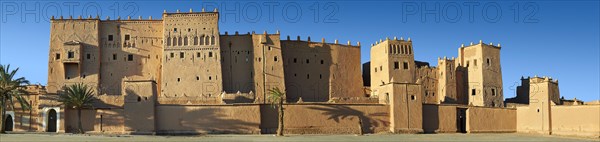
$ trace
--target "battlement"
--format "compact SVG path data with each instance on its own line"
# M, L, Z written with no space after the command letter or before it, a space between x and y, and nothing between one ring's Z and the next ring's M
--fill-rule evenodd
M529 76L526 78L522 77L521 80L525 80L525 79L529 80L530 83L541 83L548 82L558 84L558 79L554 79L551 77L545 76L539 77L536 75L533 77L529 77Z
M397 37L394 37L394 38L390 40L389 37L385 37L387 38L385 40L381 39L379 41L375 41L375 43L370 45L372 46L371 47L381 44L385 42L392 41L407 42L412 44L412 41L410 37L409 36L407 40L404 40L403 36L402 38L401 36L399 40Z
M189 10L189 12L182 12L178 9L174 12L168 12L167 10L163 10L163 14L202 14L207 13L218 14L218 9L216 8L212 10L214 11L210 12L207 12L204 7L203 9L202 7L201 11L198 12L197 10L195 13L191 7Z
M241 34L237 31L235 31L235 33L231 35L229 35L229 34L226 30L223 35L222 33L221 36L240 36L255 35L280 35L280 31L278 30L277 29L276 33L269 33L266 31L265 30L262 34L258 34L254 31L250 32L248 32L244 34L243 33Z
M351 41L348 40L346 44L340 44L338 40L336 38L333 43L330 43L326 42L325 38L321 38L321 42L317 42L311 41L311 37L309 36L308 35L307 40L302 40L300 36L297 36L296 40L291 40L290 36L288 35L286 39L286 41L304 42L311 44L319 44L334 45L338 45L348 47L360 48L361 44L360 42L357 42L356 45L352 45Z
M132 19L131 16L128 16L127 19L121 19L121 17L120 16L115 19L111 19L110 15L109 17L108 15L104 20L100 19L99 15L97 15L94 17L93 17L90 15L87 16L89 17L83 18L80 14L77 18L73 18L72 16L67 17L69 18L65 18L62 16L58 17L60 18L55 18L55 16L52 16L50 20L53 21L66 21L85 20L90 20L109 21L163 21L160 19L153 19L152 15L151 17L150 15L147 19L143 19L143 17L139 15L137 19Z
M491 42L488 44L483 43L482 39L481 41L480 39L478 44L474 44L473 42L469 42L471 43L467 46L466 46L463 44L462 43L460 48L465 48L472 47L478 45L487 46L496 48L500 49L501 48L501 44L499 43L496 45L495 45Z
M449 62L447 61L454 62L455 61L455 57L447 58L446 56L442 57L444 58L438 57L438 62Z

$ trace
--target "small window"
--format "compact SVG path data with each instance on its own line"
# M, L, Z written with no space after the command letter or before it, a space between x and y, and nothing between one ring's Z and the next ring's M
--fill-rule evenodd
M180 58L184 58L184 52L180 52Z
M197 55L196 57L201 57L201 53L197 52L196 56Z
M180 78L177 78L177 82L180 82Z
M74 58L74 52L73 51L69 51L68 53L68 57L69 59Z
M471 62L467 61L466 66L467 67L469 67L470 63Z
M399 62L394 62L394 69L399 69Z
M472 89L471 91L472 93L470 94L475 95L476 95L476 89Z
M376 73L378 71L376 67L375 70Z
M113 60L117 60L117 54L113 54Z
M108 41L113 41L113 35L108 35Z
M195 79L200 80L200 77L198 76L195 77L197 78Z
M310 63L308 58L307 60L306 58L306 62L307 64Z
M295 63L297 63L297 58L294 58L293 61Z
M127 60L129 61L133 61L133 55L132 54L128 54Z
M170 57L173 58L174 57L174 53L170 53Z
M491 90L492 96L496 96L496 90L492 88Z
M59 60L61 57L59 53L56 53L55 58L57 60Z
M323 64L324 64L324 60L321 60L320 63Z
M491 62L489 58L487 58L486 62L488 67L489 66L491 65L490 61Z
M416 100L416 99L415 95L411 95L411 100Z
M309 73L308 75L307 73L307 79L311 78L310 77Z
M174 28L174 32L177 32L177 28Z
M379 69L380 70L382 71L383 70L381 65Z
M125 41L130 40L130 36L131 35L127 34L125 36L125 40L124 38Z
M275 62L279 61L278 60L277 56L275 56L274 59Z
M407 62L403 62L403 69L407 70L408 68L409 70L409 66Z
M91 54L86 54L86 59L91 59Z
M477 66L477 60L475 58L474 62L474 66Z
M209 52L209 57L213 57L213 56L212 52Z

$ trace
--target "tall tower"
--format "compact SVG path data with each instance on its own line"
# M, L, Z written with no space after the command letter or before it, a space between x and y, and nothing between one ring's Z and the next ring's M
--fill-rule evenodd
M457 95L456 73L455 60L454 58L450 59L449 59L445 57L443 58L438 58L438 70L437 70L439 75L438 80L438 86L437 91L439 95L437 96L440 103L460 103L460 104L464 103L462 100L463 97Z
M371 63L370 67L371 73L371 88L373 92L372 96L373 95L378 95L377 93L378 89L381 85L391 83L389 82L400 83L415 83L415 72L414 57L411 38L407 41L403 39L386 39L385 41L381 41L377 44L371 47Z
M163 53L160 95L173 98L184 97L191 97L199 99L213 100L219 95L222 90L222 79L218 21L219 16L215 8L215 12L191 12L163 13L164 49Z
M479 44L458 48L459 55L457 65L464 69L463 76L466 81L467 86L465 86L464 95L468 96L468 104L476 106L503 107L503 97L502 76L500 60L500 45L495 46L491 43L489 44L485 44L480 41Z

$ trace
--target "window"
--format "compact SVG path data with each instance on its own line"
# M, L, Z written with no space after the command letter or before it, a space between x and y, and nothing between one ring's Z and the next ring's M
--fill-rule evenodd
M188 45L188 40L189 42L188 37L184 37L184 39L183 43L184 41L183 45L186 46Z
M55 58L57 60L61 59L60 58L60 54L58 53L56 53Z
M492 88L491 90L492 96L496 96L496 90Z
M74 52L73 51L69 51L68 53L68 57L69 59L74 58Z
M394 62L394 69L399 69L399 62Z
M180 78L177 78L177 82L180 82Z
M409 70L408 63L407 62L403 62L403 69L407 70L408 68Z
M491 65L490 61L491 62L489 58L487 58L486 62L488 67L489 66Z
M91 57L91 55L90 54L86 54L86 59L90 59Z
M309 63L309 59L306 59L306 63L308 64Z
M310 77L309 73L308 75L307 73L307 79L311 78Z
M196 55L198 55L195 57L201 57L201 55L198 51Z
M416 99L415 95L411 95L411 100L416 100Z
M127 34L125 36L125 40L124 38L125 41L130 40L130 36L131 35Z
M471 92L472 92L471 95L476 95L476 89L472 89Z
M213 57L213 56L212 52L209 52L209 57Z
M323 64L324 64L324 60L321 60L320 63Z
M170 57L173 58L174 57L174 53L170 53Z
M196 76L196 79L199 80L200 79L199 76Z
M275 63L276 62L278 61L277 56L274 57L274 58Z
M477 60L475 58L474 62L474 66L477 66Z
M133 55L132 54L128 54L127 60L129 61L133 61Z
M184 52L180 52L180 58L184 58Z
M177 32L177 28L174 28L174 32Z
M108 41L113 41L113 35L108 35Z
M469 67L470 63L471 62L467 61L466 66L467 67Z
M297 63L297 58L294 58L293 61L295 63Z
M113 54L113 60L117 60L117 54Z

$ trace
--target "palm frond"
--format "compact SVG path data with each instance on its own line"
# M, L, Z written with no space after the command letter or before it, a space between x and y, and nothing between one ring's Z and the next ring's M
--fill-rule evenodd
M81 83L76 83L78 84L74 84L63 87L63 92L59 93L59 97L58 101L68 107L80 108L89 107L91 106L95 99L95 95L93 89L90 87Z

